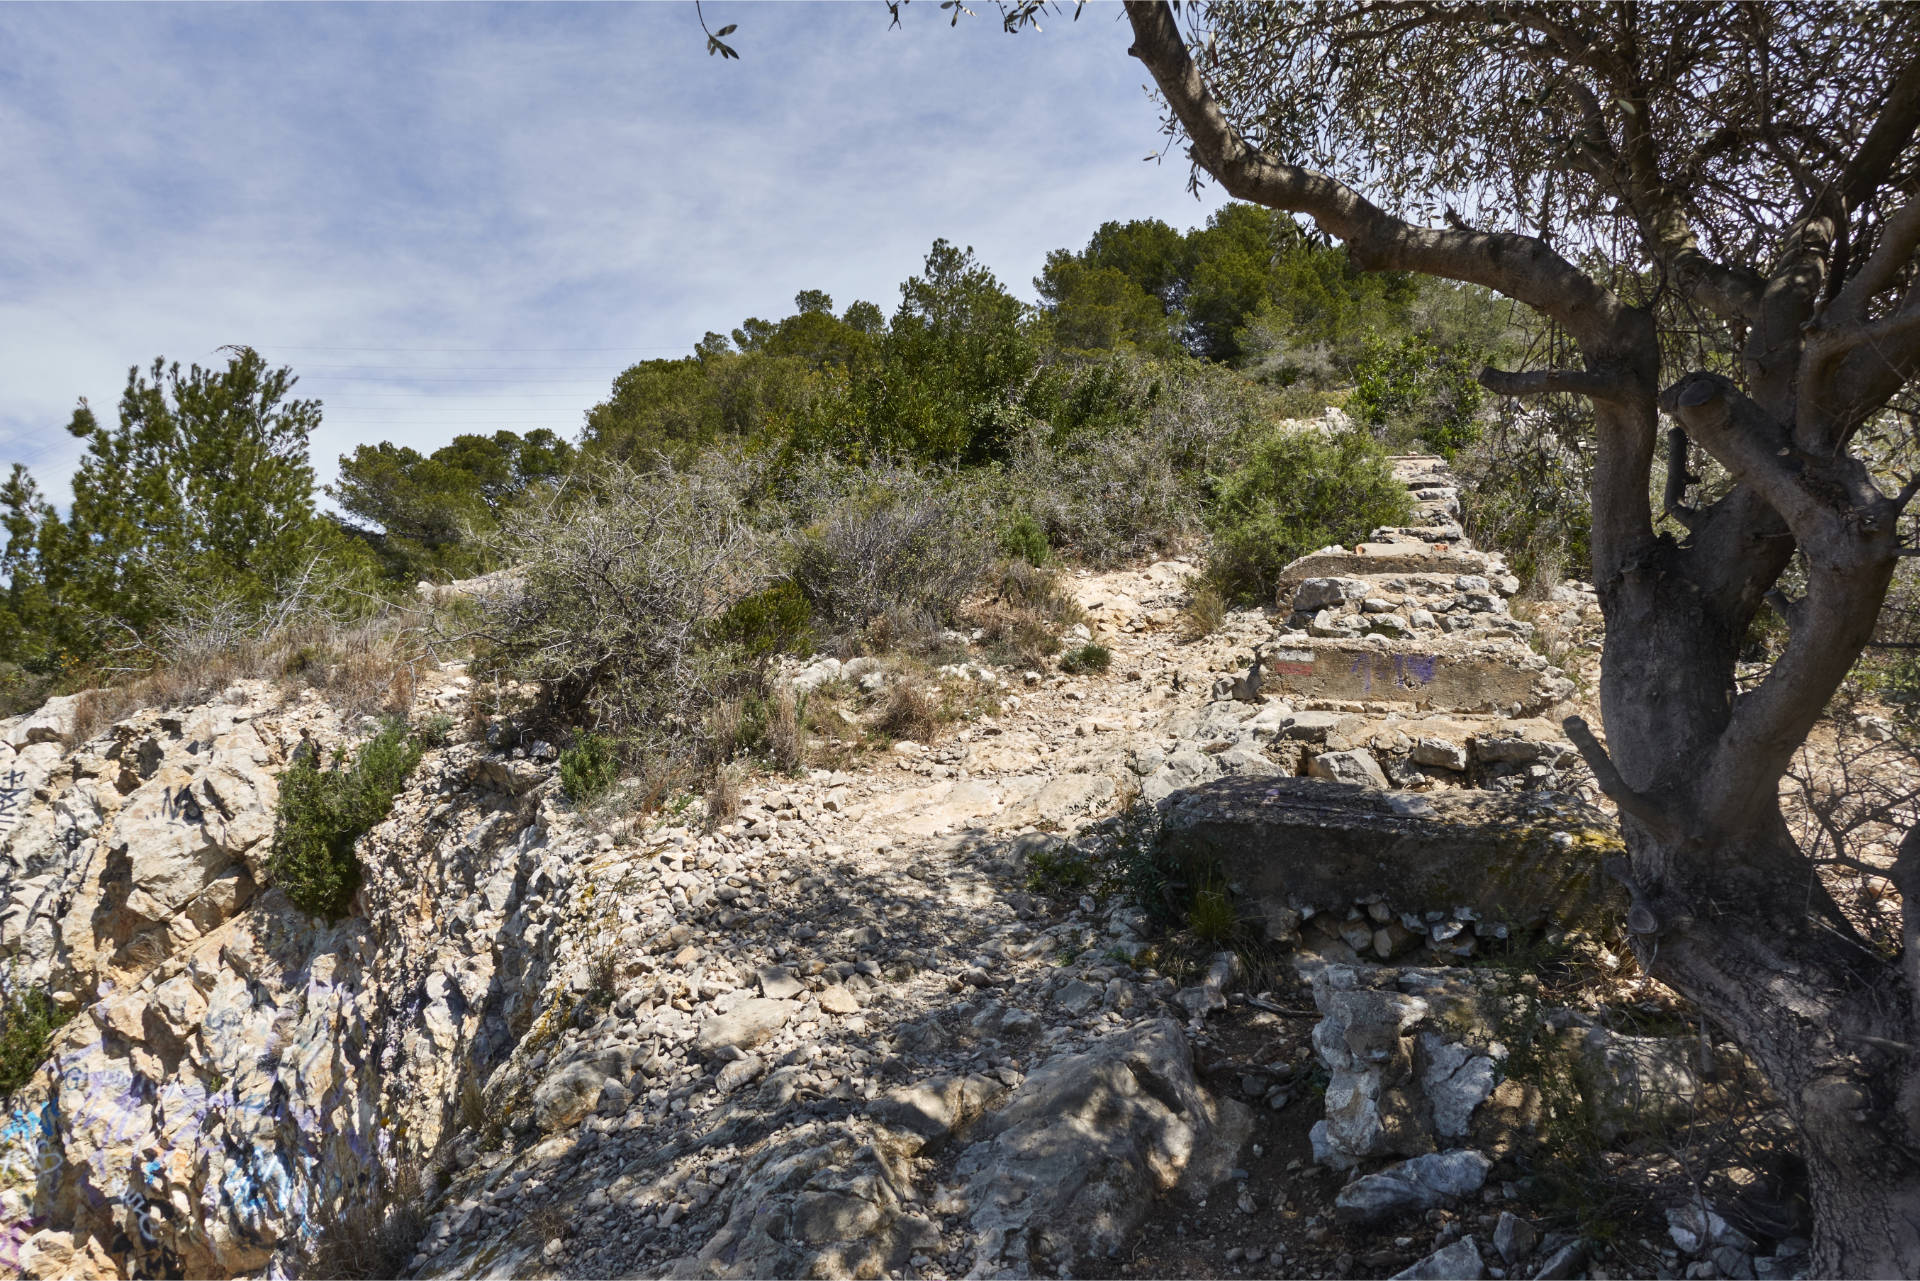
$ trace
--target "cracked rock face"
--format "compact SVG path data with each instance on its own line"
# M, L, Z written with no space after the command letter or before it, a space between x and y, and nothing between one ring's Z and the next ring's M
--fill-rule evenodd
M313 696L292 700L263 682L243 682L199 708L140 712L84 743L67 746L71 710L44 709L8 735L28 745L13 754L29 799L0 846L0 938L17 984L45 989L72 1011L39 1075L15 1093L0 1141L0 1168L34 1173L0 1188L0 1206L29 1273L228 1275L265 1269L307 1241L333 1208L367 1198L399 1135L430 1144L447 1124L462 1062L527 1000L514 977L544 977L539 946L527 947L525 910L507 918L544 846L535 814L503 814L494 799L456 791L431 822L423 784L458 788L460 747L430 754L391 817L363 845L369 910L334 926L310 919L264 883L281 768L303 743L350 746L362 733ZM424 871L441 891L424 897Z

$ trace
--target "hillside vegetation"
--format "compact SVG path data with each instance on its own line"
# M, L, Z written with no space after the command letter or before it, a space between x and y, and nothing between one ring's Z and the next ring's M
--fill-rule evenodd
M64 690L115 684L119 703L185 696L199 673L335 682L352 669L368 711L403 711L409 651L474 651L497 679L537 681L556 724L601 732L623 761L665 784L712 778L741 750L764 750L768 661L782 652L935 652L969 599L992 596L1009 663L1048 660L1029 617L1049 610L1048 567L1062 560L1101 568L1177 551L1207 556L1207 602L1265 602L1279 567L1300 553L1398 519L1403 496L1383 463L1392 448L1441 451L1477 475L1491 535L1546 580L1579 562L1582 534L1558 496L1580 481L1579 462L1537 421L1500 423L1469 376L1479 360L1527 341L1507 310L1480 292L1400 275L1363 275L1285 216L1232 204L1186 234L1158 221L1107 222L1080 251L1055 250L1034 284L1042 303L1025 305L969 250L939 239L892 311L803 290L789 315L706 335L685 358L641 361L620 374L572 442L545 431L460 437L430 453L381 441L344 455L325 510L307 451L324 406L295 396L296 374L235 347L225 368L135 367L110 427L82 400L69 428L87 447L64 515L18 466L4 488L6 597L0 603L0 679L16 707ZM429 615L415 587L511 568L513 587ZM1309 435L1281 425L1345 405Z

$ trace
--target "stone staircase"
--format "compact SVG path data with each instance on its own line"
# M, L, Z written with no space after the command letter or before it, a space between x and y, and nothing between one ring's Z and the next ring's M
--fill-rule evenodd
M1458 486L1442 458L1402 455L1392 465L1417 504L1414 525L1376 529L1363 543L1314 551L1283 570L1278 603L1287 620L1255 651L1256 671L1224 683L1216 695L1263 701L1284 776L1223 779L1174 796L1165 811L1167 836L1185 856L1218 866L1243 897L1257 904L1276 937L1304 928L1305 940L1356 958L1387 960L1421 948L1439 965L1473 955L1480 937L1579 926L1603 928L1615 903L1597 864L1618 846L1585 765L1558 728L1575 684L1528 644L1534 627L1509 609L1520 585L1498 554L1475 549L1461 530Z

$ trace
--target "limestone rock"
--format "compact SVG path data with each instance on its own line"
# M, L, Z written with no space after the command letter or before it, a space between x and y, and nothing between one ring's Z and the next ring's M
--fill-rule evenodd
M1529 1222L1507 1211L1501 1211L1491 1239L1494 1248L1510 1268L1532 1253L1539 1240L1538 1230Z
M1385 775L1371 754L1360 749L1321 753L1312 759L1309 766L1310 775L1315 778L1370 787L1383 790L1389 786Z
M1618 848L1612 822L1596 810L1567 798L1508 793L1452 791L1427 796L1431 808L1420 814L1396 813L1378 794L1313 778L1222 778L1195 785L1168 801L1160 844L1168 856L1214 864L1256 904L1318 908L1382 893L1397 912L1452 914L1464 906L1477 921L1533 930L1548 922L1588 928L1604 937L1625 914L1625 895L1595 868L1601 854Z
M1484 1155L1466 1148L1415 1157L1349 1183L1336 1196L1334 1214L1340 1221L1360 1224L1378 1224L1427 1210L1475 1194L1483 1187L1492 1162Z
M1393 1281L1481 1281L1486 1276L1485 1265L1478 1246L1473 1237L1467 1236L1439 1249L1393 1276Z
M536 1089L532 1100L536 1124L544 1131L551 1132L570 1126L597 1108L603 1088L609 1080L604 1073L587 1064L572 1064L553 1074Z
M4 734L5 743L17 751L34 744L48 743L64 745L71 742L76 720L76 710L82 694L50 698L36 711L8 722Z
M1118 1250L1147 1213L1151 1199L1200 1167L1218 1166L1221 1149L1236 1150L1248 1124L1243 1109L1224 1109L1202 1090L1193 1074L1189 1048L1175 1023L1163 1019L1111 1035L1084 1053L1055 1057L1034 1070L1005 1106L975 1125L975 1142L961 1155L955 1173L967 1183L976 1274L1032 1275L1031 1269L1064 1269Z
M785 1026L798 1007L789 1001L760 997L743 1000L727 1013L703 1020L693 1046L702 1053L711 1053L724 1047L746 1050L754 1047Z

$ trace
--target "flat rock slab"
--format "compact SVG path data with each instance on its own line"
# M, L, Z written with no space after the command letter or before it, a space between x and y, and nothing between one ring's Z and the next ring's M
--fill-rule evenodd
M1351 784L1296 778L1222 778L1173 796L1164 814L1162 850L1181 861L1218 864L1225 880L1274 916L1290 910L1341 908L1379 894L1396 914L1470 910L1476 920L1535 930L1548 923L1602 929L1623 918L1627 905L1624 892L1600 871L1600 863L1620 850L1613 823L1597 809L1562 794L1445 791L1427 796L1419 814L1390 804L1391 794Z
M1491 1161L1483 1154L1466 1148L1416 1157L1353 1181L1341 1190L1335 1201L1335 1217L1344 1223L1379 1224L1460 1200L1476 1193L1484 1186ZM1477 1265L1480 1260L1476 1250L1473 1261ZM1442 1273L1417 1275L1467 1275Z
M1295 700L1321 699L1363 702L1399 702L1455 712L1491 712L1533 716L1559 702L1567 692L1566 682L1540 657L1519 642L1466 645L1436 635L1382 644L1369 640L1335 641L1322 638L1276 641L1266 650L1262 687Z
M1371 543L1358 545L1364 550L1315 552L1288 565L1281 573L1279 583L1280 599L1284 601L1297 583L1309 578L1340 577L1350 578L1413 573L1442 574L1485 574L1489 561L1484 553L1459 550L1450 546L1415 542L1411 543Z
M791 1001L757 997L741 1001L727 1013L702 1021L695 1040L695 1048L704 1054L728 1046L745 1050L753 1047L785 1026L799 1007Z

